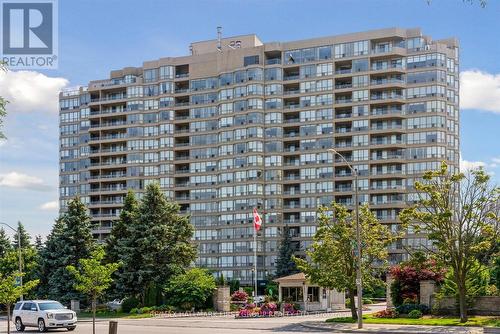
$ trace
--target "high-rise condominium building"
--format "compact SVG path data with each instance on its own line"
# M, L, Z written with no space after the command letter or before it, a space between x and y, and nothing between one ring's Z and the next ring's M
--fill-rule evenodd
M289 226L296 250L305 250L309 245L316 230L315 221L317 208L335 201L352 207L354 200L354 180L347 163L327 150L334 147L359 173L359 202L368 204L380 220L394 230L398 229L398 212L415 199L414 182L426 170L436 168L445 160L455 171L459 163L459 115L458 44L455 39L433 41L418 29L387 29L290 42L262 43L255 34L191 43L190 56L170 57L144 62L142 67L129 67L111 72L110 79L91 81L86 87L60 93L60 199L62 211L70 198L79 195L88 206L95 226L94 235L102 241L118 217L127 189L134 189L139 197L148 183L159 182L166 195L180 204L182 213L189 214L196 231L194 238L199 250L197 264L223 273L225 278L234 278L248 283L252 280L253 252L252 208L257 207L264 221L258 237L258 279L274 272L282 226ZM426 245L426 239L408 231L408 238L390 247L390 261L397 262L405 258L405 248Z

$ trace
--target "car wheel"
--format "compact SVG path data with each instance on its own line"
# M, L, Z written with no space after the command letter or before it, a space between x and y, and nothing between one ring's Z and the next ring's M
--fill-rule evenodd
M43 319L39 319L38 322L38 331L41 332L46 332L47 330L46 325L45 327L45 323Z
M15 323L16 331L21 332L25 330L25 327L22 322L21 318L17 317L15 321Z
M74 331L76 329L76 325L75 327L68 327L67 330L70 331Z

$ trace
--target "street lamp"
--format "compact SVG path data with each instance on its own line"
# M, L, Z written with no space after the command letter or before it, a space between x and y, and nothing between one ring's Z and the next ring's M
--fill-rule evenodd
M0 222L0 225L4 225L11 229L13 231L17 233L18 250L19 262L19 271L21 275L22 273L22 260L21 241L21 237L20 228L17 230L8 224L6 223ZM22 274L20 277L20 285L22 288L23 283L22 278ZM21 302L23 299L23 295L21 295L20 298Z
M335 160L335 155L338 155L347 165L351 171L354 175L355 181L355 200L356 222L356 228L357 250L357 264L356 279L357 293L358 315L358 327L360 330L363 326L362 319L362 275L361 270L362 266L361 249L361 240L359 218L359 210L358 187L358 174L357 169L352 167L345 157L334 149L329 149L327 150L333 154L333 160Z

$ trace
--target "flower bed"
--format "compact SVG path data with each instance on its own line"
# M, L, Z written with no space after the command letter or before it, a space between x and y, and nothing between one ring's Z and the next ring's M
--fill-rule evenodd
M271 302L265 302L261 307L257 307L256 305L252 303L245 305L245 307L239 311L237 318L245 318L268 317L283 316L298 315L302 313L295 304L288 303L283 304L283 312L279 311L277 305Z

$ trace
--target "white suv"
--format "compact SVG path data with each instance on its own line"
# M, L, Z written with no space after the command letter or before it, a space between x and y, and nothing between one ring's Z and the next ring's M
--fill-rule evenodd
M65 328L70 331L74 330L76 327L77 319L76 312L69 310L60 303L56 301L48 300L27 300L16 303L14 308L12 317L17 331L24 331L25 327L38 327L38 332L44 332L48 329L57 328Z

